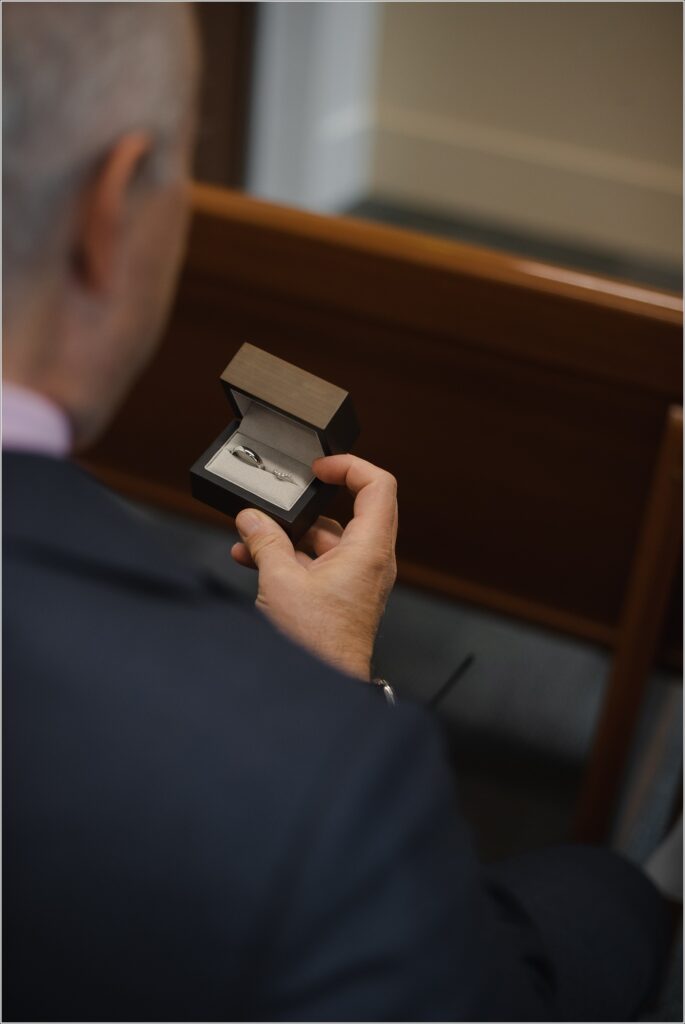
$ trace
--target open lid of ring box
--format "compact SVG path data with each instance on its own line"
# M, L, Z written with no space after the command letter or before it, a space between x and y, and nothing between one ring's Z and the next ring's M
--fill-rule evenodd
M236 418L191 467L191 490L196 497L232 516L248 506L261 508L278 521L293 539L303 535L338 489L321 483L312 473L311 464L318 456L348 451L358 435L359 429L349 395L346 391L245 342L222 373L221 381ZM241 447L258 458L244 460L233 453Z

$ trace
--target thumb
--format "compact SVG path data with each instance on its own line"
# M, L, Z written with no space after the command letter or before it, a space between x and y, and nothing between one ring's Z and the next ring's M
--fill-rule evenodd
M280 526L268 516L254 509L245 509L238 514L235 521L239 534L260 574L284 566L297 565L294 548L290 540Z

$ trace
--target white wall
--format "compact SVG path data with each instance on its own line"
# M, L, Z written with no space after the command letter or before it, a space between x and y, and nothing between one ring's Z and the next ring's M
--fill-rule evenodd
M680 3L375 3L260 3L247 189L274 201L321 211L338 211L369 195L568 243L608 250L672 268L681 257L682 133L682 15Z
M323 211L342 209L367 192L371 176L370 149L374 81L378 48L377 27L380 4L334 2L330 3L265 3L259 5L247 178L247 191L278 202Z
M682 119L682 13L680 3L542 3L389 3L383 5L371 189L378 197L482 220L567 241L619 251L668 265L679 260L681 251Z

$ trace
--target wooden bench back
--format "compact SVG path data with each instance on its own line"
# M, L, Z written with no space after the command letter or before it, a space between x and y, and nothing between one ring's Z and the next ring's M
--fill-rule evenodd
M216 188L196 186L189 251L173 313L160 352L88 462L106 480L126 494L216 522L216 515L189 497L188 467L230 418L218 377L240 343L246 339L351 391L362 428L356 452L396 473L400 485L399 567L404 581L613 646L632 558L668 407L681 401L682 301L676 296L346 218L328 218L274 206Z

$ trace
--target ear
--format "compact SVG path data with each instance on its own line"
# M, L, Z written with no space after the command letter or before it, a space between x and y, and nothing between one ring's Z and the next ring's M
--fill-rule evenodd
M151 148L151 140L148 134L138 132L126 134L118 140L99 167L84 196L77 224L74 251L74 269L84 287L96 291L106 291L111 284L128 203L138 173Z

